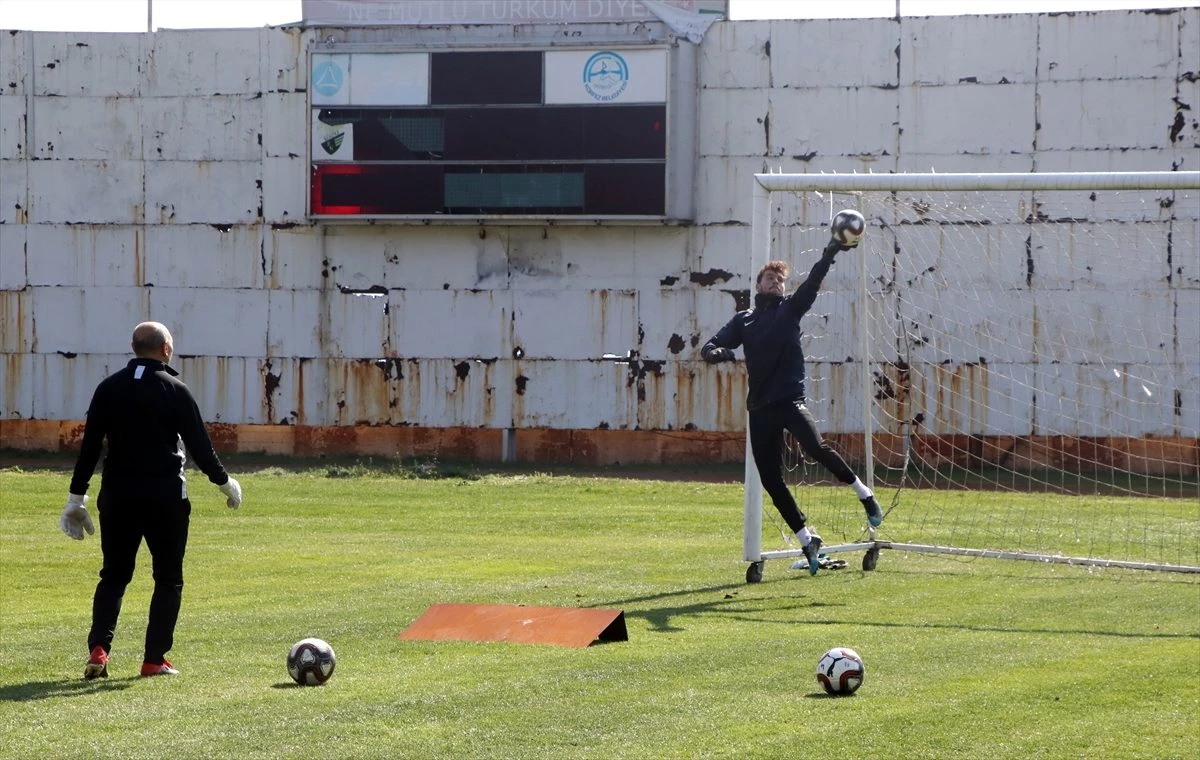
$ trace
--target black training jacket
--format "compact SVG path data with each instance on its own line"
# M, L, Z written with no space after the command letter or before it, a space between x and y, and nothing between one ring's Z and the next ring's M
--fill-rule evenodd
M734 349L743 345L748 378L747 410L753 411L780 400L805 400L805 361L801 345L800 320L811 307L838 249L827 248L820 259L815 263L805 281L791 294L781 298L763 294L755 294L755 308L739 312L702 347L701 354L706 357L716 347Z
M184 475L185 445L200 469L214 485L223 485L230 479L214 450L194 398L173 368L154 359L135 358L123 369L106 378L97 387L88 410L83 439L70 486L71 494L84 494L101 453L104 439L109 443L102 476L102 489L108 494L124 499L175 499L188 497Z

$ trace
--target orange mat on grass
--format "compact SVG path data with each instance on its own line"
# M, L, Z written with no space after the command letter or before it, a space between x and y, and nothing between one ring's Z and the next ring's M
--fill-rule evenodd
M628 641L628 636L622 610L606 609L546 607L517 605L437 604L430 607L397 637L402 640L441 640L524 643L584 648L597 641Z

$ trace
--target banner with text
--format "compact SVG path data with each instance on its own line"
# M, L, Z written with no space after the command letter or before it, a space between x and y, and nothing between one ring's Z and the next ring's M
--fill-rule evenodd
M497 24L571 23L667 20L661 15L664 7L682 14L695 14L715 19L728 18L728 0L654 0L649 4L636 0L302 0L301 7L304 25L311 26ZM650 6L658 6L658 13Z

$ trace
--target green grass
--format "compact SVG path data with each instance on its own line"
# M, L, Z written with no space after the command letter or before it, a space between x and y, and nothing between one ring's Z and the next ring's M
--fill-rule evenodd
M1200 579L1194 576L884 552L872 574L851 567L810 577L769 561L762 584L746 585L741 554L741 487L736 483L570 476L459 467L309 463L303 468L234 466L247 498L241 511L227 511L217 490L193 473L194 504L182 615L170 659L183 673L177 678L136 679L151 580L145 549L126 599L107 681L80 679L99 553L97 537L73 543L56 529L69 477L54 461L27 470L0 470L0 720L0 758L991 758L1192 758L1200 755ZM630 640L578 649L491 643L407 642L395 638L429 606L442 601L617 608L625 613ZM855 647L868 664L865 684L855 697L835 699L821 695L812 671L819 654L834 644ZM336 674L324 688L295 687L283 667L291 643L309 635L328 639L339 655ZM1006 494L978 494L974 509L1002 511ZM1047 495L1043 508L1062 512L1078 502Z

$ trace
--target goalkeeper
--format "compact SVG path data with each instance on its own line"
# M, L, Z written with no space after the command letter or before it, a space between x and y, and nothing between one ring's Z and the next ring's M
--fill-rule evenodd
M229 508L238 509L242 500L240 484L226 473L212 446L193 395L168 364L173 354L173 340L164 324L143 321L133 331L132 348L135 356L126 367L103 380L95 391L89 407L80 450L59 525L64 534L79 541L95 529L86 507L86 492L106 439L108 448L98 500L102 565L93 599L91 628L88 637L89 658L84 670L84 678L108 677L107 664L125 590L132 578L137 554L143 537L151 555L154 579L141 676L178 674L164 656L172 647L183 587L183 564L191 510L184 473L185 445L209 480L220 487Z
M806 526L806 516L801 512L783 477L783 430L789 430L807 454L829 470L838 480L853 487L873 527L881 524L884 516L871 490L857 476L837 451L824 441L805 403L805 363L801 345L800 321L813 305L823 280L838 253L851 248L832 238L804 282L790 295L785 295L790 266L784 261L770 261L757 273L754 308L739 312L702 347L701 356L710 364L734 360L733 348L743 347L748 378L747 405L751 448L762 483L777 510L799 540L812 575L818 572L821 537Z

